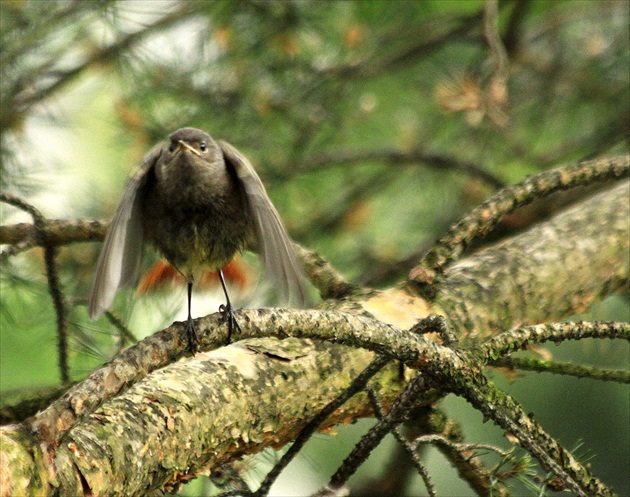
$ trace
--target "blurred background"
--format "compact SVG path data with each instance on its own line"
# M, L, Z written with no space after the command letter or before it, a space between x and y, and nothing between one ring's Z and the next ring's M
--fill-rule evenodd
M115 1L1 0L0 188L21 197L52 219L109 219L117 207L127 177L151 146L182 126L193 126L232 143L254 163L294 240L320 253L353 282L383 288L401 280L423 253L457 218L505 184L565 162L628 152L630 141L629 97L630 77L629 9L627 1L500 1L495 25L480 0L390 1ZM497 372L493 379L515 396L561 443L592 463L594 470L621 495L630 495L630 394L624 385L528 373L509 379ZM55 313L47 287L41 249L34 249L0 260L0 392L2 406L59 384ZM69 307L70 375L78 380L111 357L121 345L118 331L105 318L89 323L82 301L89 291L100 243L78 243L59 249L59 274ZM322 485L372 421L339 428L337 436L317 436L276 485L272 495L305 495ZM176 284L138 296L134 288L121 293L113 307L138 339L184 316L184 286ZM629 367L629 344L606 341L583 341L550 348L553 358L609 367ZM448 397L442 405L451 417L462 423L467 440L509 446L500 432L459 399ZM259 305L257 259L246 254L231 282L236 305ZM471 492L436 451L427 450L427 463L440 495L467 495ZM357 489L391 467L394 442L387 440L353 481ZM581 318L630 321L627 294L609 298ZM549 214L564 200L554 199L512 215L499 229L509 233ZM212 286L195 296L194 316L215 311L222 301L221 290ZM250 482L260 479L279 454L268 452L242 464ZM1 204L2 225L31 221L28 214ZM213 487L201 478L184 488L182 495L212 495ZM410 480L403 491L410 496L427 495L418 477ZM147 271L157 259L150 252L145 260ZM531 490L524 486L516 494L528 495Z

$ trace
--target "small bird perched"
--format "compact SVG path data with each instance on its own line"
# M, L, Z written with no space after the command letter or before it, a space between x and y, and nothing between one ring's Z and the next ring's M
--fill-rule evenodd
M190 351L195 351L198 340L191 315L192 284L202 271L213 270L218 272L226 298L226 305L219 307L228 321L229 334L238 325L234 318L222 271L237 252L248 249L259 252L267 273L278 287L283 297L302 307L308 302L302 269L278 214L251 163L231 145L223 141L215 141L206 133L196 128L182 128L170 135L170 142L157 145L145 157L131 177L106 235L98 261L88 309L90 319L95 319L110 307L118 290L138 277L145 241L157 248L188 282L188 316L186 328Z

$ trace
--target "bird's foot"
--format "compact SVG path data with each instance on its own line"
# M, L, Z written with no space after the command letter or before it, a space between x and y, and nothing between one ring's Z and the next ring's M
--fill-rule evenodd
M193 355L197 352L199 340L194 324L193 318L188 317L186 324L185 330L188 342L188 349Z
M223 314L224 318L227 322L228 326L228 344L231 343L231 339L233 331L236 330L240 333L241 329L236 320L233 312L231 304L228 303L227 305L221 304L219 308L219 312Z

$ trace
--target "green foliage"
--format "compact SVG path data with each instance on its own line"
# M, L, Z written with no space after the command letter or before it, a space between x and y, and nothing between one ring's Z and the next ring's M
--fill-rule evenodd
M509 61L504 100L493 82L498 70L483 33L483 1L301 1L135 2L125 1L5 0L1 2L0 189L27 196L47 217L55 217L61 188L63 217L109 217L121 195L124 177L151 145L181 126L196 126L233 143L254 162L294 239L322 253L349 278L381 287L401 279L411 266L404 259L418 260L423 251L460 214L487 197L494 186L468 170L444 167L444 160L475 165L508 184L530 173L567 161L629 151L629 70L628 10L626 1L501 1L499 26ZM1 263L2 390L56 384L55 320L40 261L30 251L16 257L17 264ZM79 379L116 349L110 335L88 333L106 326L87 325L82 308L72 311L72 376ZM87 295L98 247L84 246L61 250L60 269L68 300ZM3 206L2 224L28 219ZM26 376L23 364L38 365ZM118 300L119 310L132 305Z

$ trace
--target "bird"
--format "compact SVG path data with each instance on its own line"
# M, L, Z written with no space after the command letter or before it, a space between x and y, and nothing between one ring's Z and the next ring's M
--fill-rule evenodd
M305 307L309 301L304 272L286 230L259 177L249 160L228 142L214 139L201 129L185 127L170 134L168 141L157 144L143 159L131 176L106 234L98 260L88 304L88 317L94 320L110 307L119 289L137 280L145 244L155 247L186 279L188 316L185 329L190 351L195 352L199 341L191 314L191 299L194 282L203 271L217 271L227 302L219 308L228 322L228 341L235 329L240 329L235 319L222 270L236 254L246 249L258 252L268 277L274 282L285 301L293 303L298 307Z

